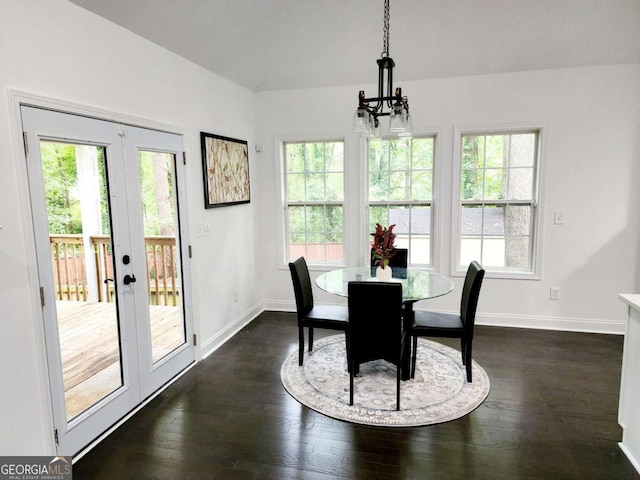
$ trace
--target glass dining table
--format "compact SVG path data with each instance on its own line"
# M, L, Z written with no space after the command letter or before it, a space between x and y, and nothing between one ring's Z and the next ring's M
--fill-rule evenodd
M454 286L451 280L437 273L417 268L410 268L392 267L392 282L402 283L402 294L404 307L403 318L405 330L413 323L413 304L418 301L443 296L451 292ZM377 281L375 274L376 267L353 267L334 270L322 274L316 278L316 285L321 289L327 292L344 297L348 297L348 284L352 281ZM401 378L405 380L409 379L410 373L409 369L411 353L411 342L407 339L402 353L401 368Z

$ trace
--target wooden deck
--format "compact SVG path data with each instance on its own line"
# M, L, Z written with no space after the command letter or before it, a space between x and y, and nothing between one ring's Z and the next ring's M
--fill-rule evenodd
M67 418L71 419L102 398L122 385L121 376L119 343L115 304L106 302L92 303L73 301L57 301L57 307ZM153 361L157 361L184 343L184 331L182 324L181 307L159 306L151 305L150 309L151 323L152 353Z

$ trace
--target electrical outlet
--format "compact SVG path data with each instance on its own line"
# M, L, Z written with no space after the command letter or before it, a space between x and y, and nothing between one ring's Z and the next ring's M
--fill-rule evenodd
M560 289L557 287L553 287L551 288L550 289L550 300L555 301L559 301Z
M238 302L239 298L239 294L237 289L234 289L233 292L233 302L236 303Z
M196 224L196 237L202 237L203 235L203 223L201 222L197 223Z
M211 233L211 228L209 222L205 222L204 225L204 234L205 236L209 236Z

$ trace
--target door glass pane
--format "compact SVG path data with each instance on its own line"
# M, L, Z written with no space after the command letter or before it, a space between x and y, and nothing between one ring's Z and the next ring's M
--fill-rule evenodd
M185 332L182 302L179 253L179 228L177 212L175 173L175 155L161 152L139 151L139 165L146 253L150 328L151 335L152 359L154 363L185 343Z
M67 420L71 420L122 385L121 353L118 327L116 298L114 289L109 204L107 192L105 151L103 147L42 141L40 145L56 302L57 321L61 356Z

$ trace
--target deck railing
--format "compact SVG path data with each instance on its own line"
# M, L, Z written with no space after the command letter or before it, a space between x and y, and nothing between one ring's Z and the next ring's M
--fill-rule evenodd
M54 277L54 282L56 286L56 294L58 300L67 300L86 301L88 292L87 283L84 252L83 239L82 235L64 235L51 235L50 238Z
M112 249L109 236L105 235L90 236L91 256L85 254L83 235L60 235L50 235L54 278L57 300L86 301L91 298L100 302L113 302L115 295L113 276ZM146 260L146 268L149 305L178 305L180 292L179 268L176 262L176 244L175 237L165 236L145 236Z

